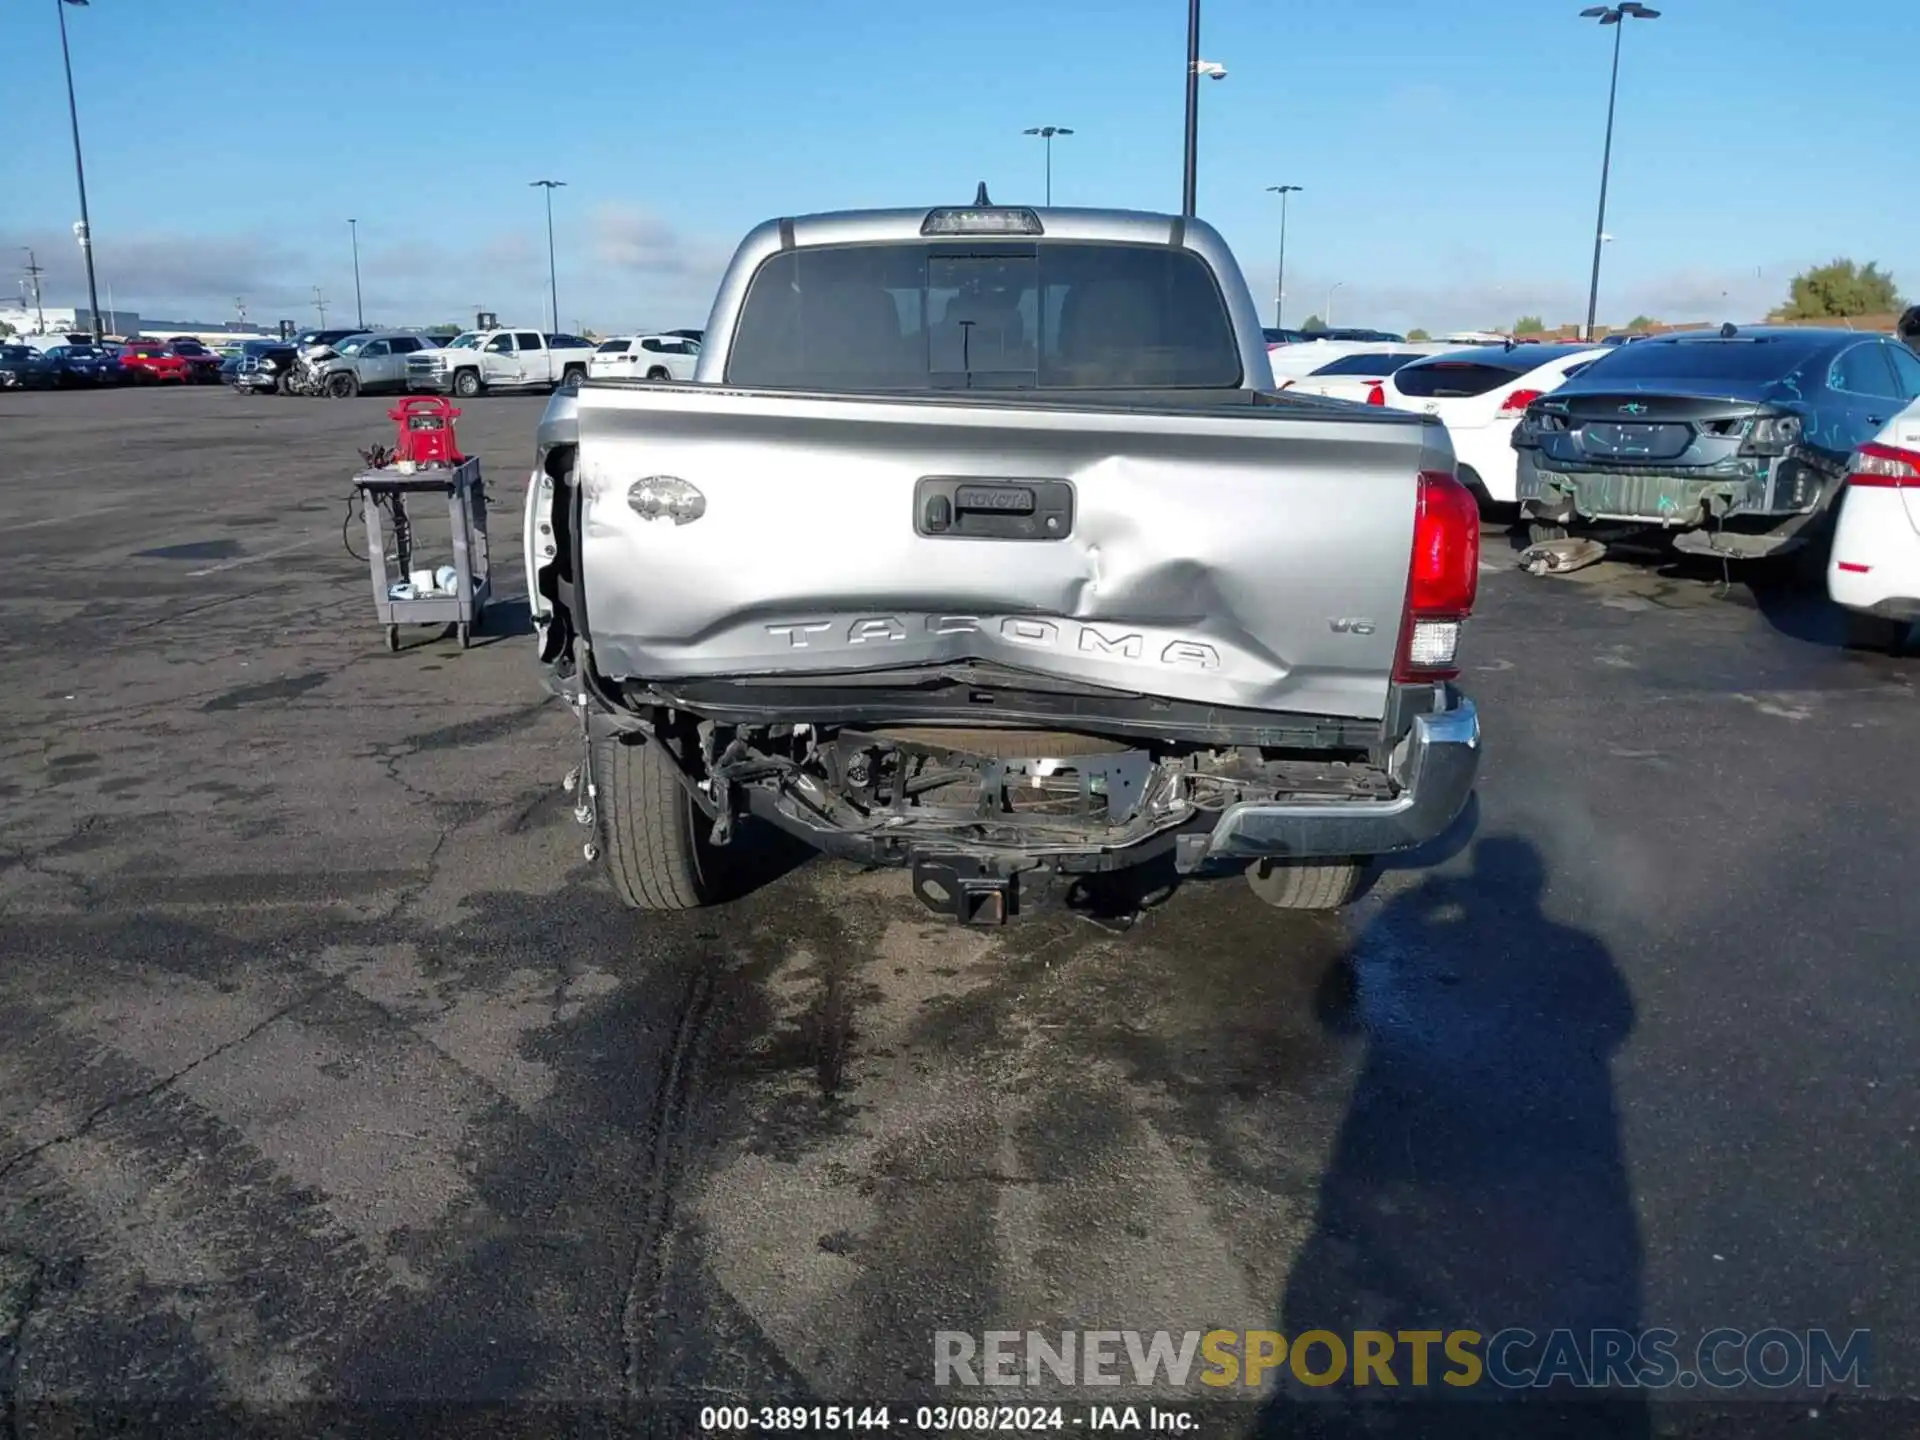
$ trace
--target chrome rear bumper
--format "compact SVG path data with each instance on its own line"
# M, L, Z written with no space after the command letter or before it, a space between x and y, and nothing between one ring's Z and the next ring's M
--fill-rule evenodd
M1473 703L1458 696L1452 709L1415 717L1411 730L1394 753L1388 771L1400 790L1392 801L1248 802L1232 806L1223 813L1206 844L1203 859L1320 858L1375 855L1411 849L1442 834L1465 807L1475 784L1480 754L1480 726Z

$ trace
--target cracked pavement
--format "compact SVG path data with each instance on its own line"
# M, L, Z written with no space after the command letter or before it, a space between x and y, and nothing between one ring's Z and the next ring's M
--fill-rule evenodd
M473 650L418 630L391 656L339 532L356 447L390 438L385 401L306 402L197 390L0 397L0 1401L13 1436L56 1432L61 1410L161 1405L182 1434L211 1405L925 1399L936 1329L1607 1326L1872 1328L1876 1389L1920 1397L1920 1268L1914 1232L1917 1043L1914 662L1843 654L1824 604L1627 558L1554 579L1519 576L1494 531L1465 674L1489 733L1474 821L1336 919L1269 912L1238 881L1188 886L1126 928L1045 911L1002 933L949 929L913 904L903 879L766 849L767 883L742 902L710 913L642 918L620 911L586 860L562 777L578 760L574 728L539 689L520 602L517 492L541 401L490 397L463 406L461 442L487 466L499 609ZM1276 1433L1489 1434L1487 1417L1415 1420L1247 1404L1235 1423ZM1657 1433L1710 1433L1697 1411Z

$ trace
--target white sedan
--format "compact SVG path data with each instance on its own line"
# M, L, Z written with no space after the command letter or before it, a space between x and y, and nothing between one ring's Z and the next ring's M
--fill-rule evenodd
M588 362L589 379L635 378L658 381L663 380L691 381L700 351L700 341L670 333L615 337L601 342Z
M1336 360L1353 354L1379 350L1383 347L1377 342L1312 340L1303 342L1268 346L1268 359L1276 385L1288 380L1297 380Z
M1511 506L1517 502L1517 455L1510 442L1515 427L1529 404L1612 351L1591 345L1538 344L1476 347L1410 363L1387 377L1382 388L1386 406L1434 415L1443 421L1453 442L1460 478L1486 503Z
M1894 417L1878 437L1855 452L1838 503L1827 574L1829 596L1848 611L1848 644L1856 648L1899 650L1920 614L1920 400Z
M1386 404L1383 387L1385 378L1412 361L1459 350L1460 346L1429 342L1372 343L1325 361L1314 368L1293 378L1276 378L1277 388L1293 393L1314 394L1378 405Z

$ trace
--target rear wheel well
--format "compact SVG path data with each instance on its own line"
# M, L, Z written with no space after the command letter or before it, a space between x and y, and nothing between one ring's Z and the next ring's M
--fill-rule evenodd
M572 652L581 628L575 617L579 606L577 547L579 493L570 481L578 448L571 443L549 448L542 460L542 470L553 486L553 498L545 517L554 551L534 572L538 592L549 608L549 616L542 639L540 660L549 665Z

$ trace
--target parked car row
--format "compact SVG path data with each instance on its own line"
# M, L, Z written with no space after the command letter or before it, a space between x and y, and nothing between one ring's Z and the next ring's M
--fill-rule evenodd
M131 383L226 383L240 393L277 393L349 398L364 393L438 391L467 398L495 390L551 389L576 385L590 377L690 381L699 355L702 331L684 330L620 336L597 342L575 335L504 329L463 333L441 344L416 332L337 328L300 331L291 341L248 340L214 351L193 337L139 338L116 344L70 343L43 347L45 342L0 346L0 388L42 388Z
M596 353L595 342L579 336L516 330L468 331L441 344L414 331L313 330L301 332L290 342L250 341L222 367L223 376L236 390L347 399L362 394L438 391L467 398L495 390L552 389L584 382Z
M0 388L61 388L138 383L216 383L221 379L222 358L196 339L182 337L170 340L136 339L116 344L94 344L84 338L57 345L11 343L0 347Z

